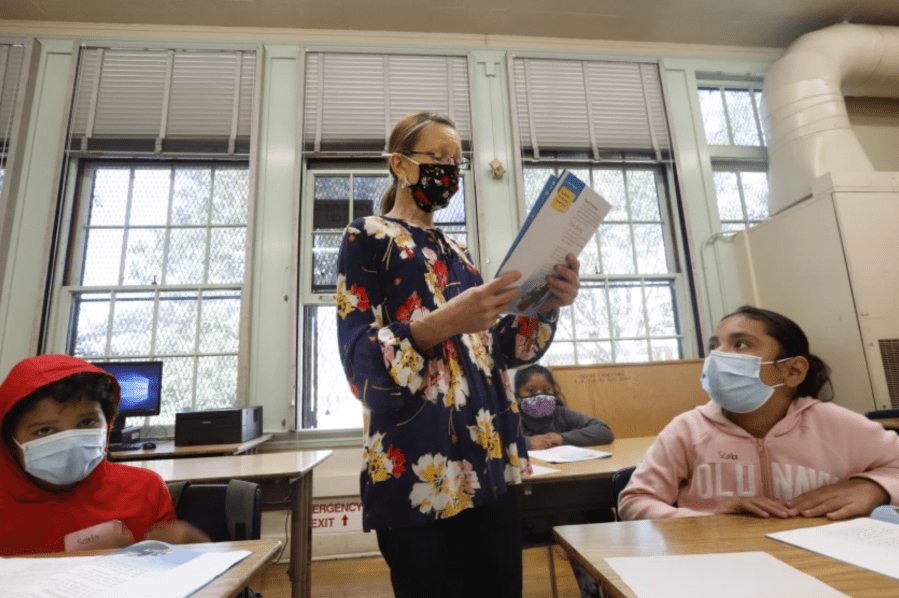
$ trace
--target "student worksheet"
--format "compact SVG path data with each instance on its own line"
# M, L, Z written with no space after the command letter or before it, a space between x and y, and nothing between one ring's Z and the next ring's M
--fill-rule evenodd
M606 562L633 591L640 598L752 598L789 596L789 598L850 598L843 593L765 552L748 552L658 556L605 558Z

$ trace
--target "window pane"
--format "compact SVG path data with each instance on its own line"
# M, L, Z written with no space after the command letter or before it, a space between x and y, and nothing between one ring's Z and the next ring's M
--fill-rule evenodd
M306 401L315 420L314 426L309 422L304 422L304 427L315 427L319 429L333 429L362 427L362 403L352 394L343 371L339 356L336 325L337 316L335 306L322 306L306 308L307 330L314 338L307 338L305 345L310 354L311 370L305 384L308 394Z
M434 224L465 223L466 219L465 208L465 194L463 181L460 179L459 191L451 198L449 203L445 208L438 210L433 213Z
M652 361L674 360L683 359L683 352L682 345L679 339L652 339L650 342Z
M624 171L620 169L608 170L610 169L596 169L594 172L594 181L593 188L603 196L605 200L611 204L611 209L604 222L627 221L627 197L625 192Z
M610 338L608 304L604 286L599 286L594 283L583 283L573 305L577 338Z
M199 349L201 353L237 352L238 346L240 307L240 296L238 292L232 291L207 291L202 294L200 328Z
M604 222L600 225L599 232L601 247L601 257L603 273L608 274L633 274L637 272L634 261L634 249L630 226L626 224L608 224Z
M646 301L646 309L649 320L649 336L671 336L679 334L675 313L675 299L673 283L668 282L660 282L656 283L647 283L644 290Z
M129 220L129 224L133 226L148 225L166 225L170 193L171 169L135 169Z
M721 90L714 88L700 88L699 92L700 106L708 145L727 145L731 144L728 134L726 118L725 116L723 99Z
M149 418L149 425L162 425L174 423L176 413L193 410L195 358L191 357L184 358L168 357L163 360L163 377L161 403L159 416Z
M767 174L763 172L741 172L741 178L746 206L746 210L749 220L758 221L767 219L769 215L768 210L768 200L769 194Z
M118 293L113 308L113 316L112 335L110 341L110 354L116 356L144 355L151 349L153 322L153 293Z
M609 363L613 362L612 352L611 348L612 342L578 342L576 346L578 363L584 364L601 363Z
M159 354L184 354L193 353L196 349L197 325L197 318L199 302L199 294L195 292L175 292L171 293L160 293L157 320L157 328L156 349Z
M188 284L202 284L205 278L206 248L207 233L206 229L175 229L170 231L169 248L166 270L165 284L171 285Z
M113 225L120 226L124 225L130 182L130 170L122 168L105 168L95 171L93 186L93 195L91 199L90 211L88 222L90 226Z
M208 278L209 284L240 284L244 278L244 268L246 252L246 230L244 226L239 228L215 229L211 230L210 252Z
M249 170L245 168L219 168L214 171L215 179L212 200L212 224L233 225L247 225L247 211L249 192Z
M74 295L73 302L74 353L85 357L102 356L106 351L106 342L110 311L110 293L84 293Z
M86 238L86 245L81 283L85 286L117 285L119 280L122 246L124 233L122 229L96 229L87 231Z
M743 213L740 197L740 191L738 185L737 173L733 172L723 172L719 171L714 173L714 178L719 217L723 221L743 220L745 217Z
M574 343L561 341L557 339L551 343L549 348L540 361L540 363L546 366L567 365L576 365L578 362L575 357L575 348Z
M202 410L227 407L233 407L236 403L237 374L238 370L237 356L209 356L198 358L195 397L195 410Z
M630 208L630 218L635 221L661 221L661 216L659 210L658 190L655 172L647 170L628 170L627 175L627 184Z
M645 362L649 360L648 340L621 340L614 343L615 353L615 361L619 363L638 362Z
M192 169L177 169L173 184L172 214L171 219L173 225L204 225L208 223L212 173L211 169Z
M553 340L553 344L561 340L570 340L574 338L573 333L573 306L567 306L560 309L559 318L557 324L556 333Z
M337 278L337 262L342 235L338 234L314 234L313 239L312 253L313 263L313 290L317 290L329 288L336 288Z
M725 97L733 135L733 144L747 146L761 146L755 114L749 90L725 90Z
M162 272L164 229L157 228L153 229L137 229L129 231L122 285L145 285L158 284L161 280Z
M643 309L643 299L640 285L625 282L613 284L609 290L609 297L614 337L624 337L645 336L647 332Z
M636 241L637 271L642 274L660 274L669 272L665 250L665 243L661 224L635 224L633 228Z
M529 213L540 194L550 175L555 173L554 169L544 168L526 168L523 174L525 190L526 204L526 213Z

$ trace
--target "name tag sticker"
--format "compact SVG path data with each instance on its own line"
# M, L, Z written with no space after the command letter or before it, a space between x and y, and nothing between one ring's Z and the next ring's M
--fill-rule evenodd
M115 539L123 535L123 526L121 520L113 520L103 523L68 534L64 538L65 552L72 552L91 549L96 544L102 541Z

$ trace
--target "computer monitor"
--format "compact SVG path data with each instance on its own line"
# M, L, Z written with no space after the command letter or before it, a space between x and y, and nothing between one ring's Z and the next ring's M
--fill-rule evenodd
M159 415L161 406L161 382L163 365L162 361L119 361L115 362L96 362L92 364L111 374L118 380L121 390L121 396L118 412L113 425L113 430L120 430L125 427L125 421L127 417L134 417Z

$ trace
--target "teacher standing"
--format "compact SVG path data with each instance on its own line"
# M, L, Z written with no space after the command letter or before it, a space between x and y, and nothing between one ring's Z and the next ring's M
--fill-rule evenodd
M479 596L520 598L522 591L522 548L520 514L515 485L529 472L526 444L507 370L535 362L545 353L555 333L558 307L572 304L579 288L577 259L571 254L548 281L553 296L539 317L501 316L518 292L519 272L509 272L484 285L466 247L433 225L433 211L445 207L458 188L460 169L467 166L456 126L447 116L420 111L398 121L389 139L389 164L393 183L381 201L381 215L357 219L345 229L338 264L337 298L339 351L351 389L363 405L364 456L360 482L364 529L376 531L379 548L389 567L396 598Z

